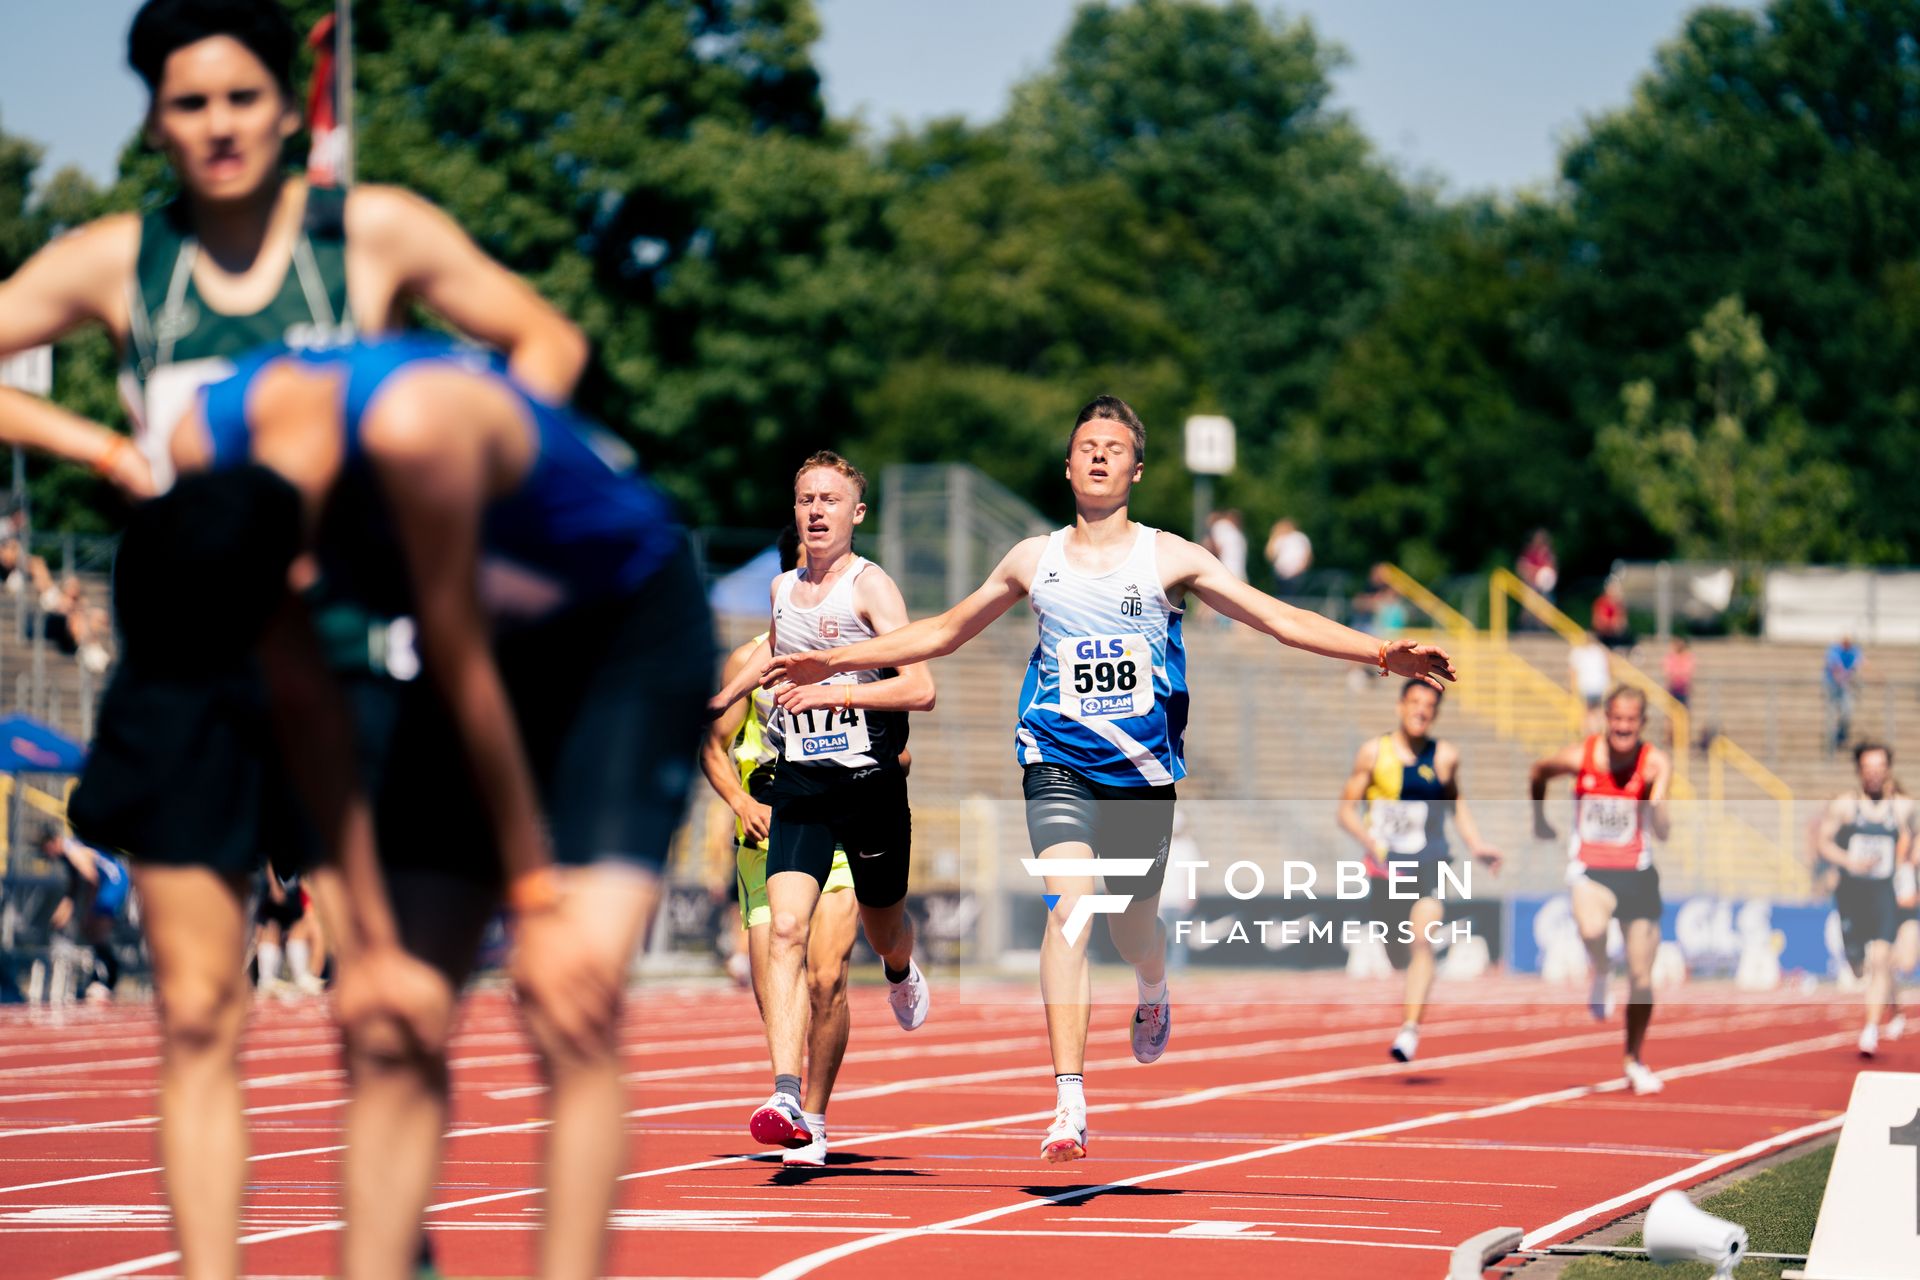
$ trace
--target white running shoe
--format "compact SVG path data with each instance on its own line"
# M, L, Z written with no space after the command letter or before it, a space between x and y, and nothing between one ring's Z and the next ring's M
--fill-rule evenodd
M823 1167L827 1164L828 1150L828 1140L823 1126L819 1126L813 1133L810 1143L799 1147L790 1147L782 1154L782 1166Z
M1641 1062L1633 1061L1626 1064L1625 1077L1629 1087L1635 1095L1642 1096L1657 1094L1664 1090L1664 1082Z
M777 1092L751 1115L749 1126L750 1133L756 1141L764 1145L790 1147L803 1147L813 1140L800 1105L785 1093Z
M1880 1030L1877 1025L1869 1024L1863 1028L1858 1041L1858 1053L1861 1058L1870 1059L1875 1056L1879 1047L1880 1037Z
M1614 1011L1610 988L1611 970L1602 969L1594 971L1590 984L1588 1006L1590 1014L1595 1021L1605 1021L1611 1017Z
M930 1006L930 994L928 985L916 962L910 958L908 976L898 983L889 982L888 1000L897 1022L902 1029L909 1031L916 1029L925 1022Z
M1885 1040L1892 1041L1899 1040L1905 1033L1907 1021L1905 1014L1900 1012L1889 1019L1882 1029L1882 1036Z
M1410 1024L1403 1026L1392 1042L1389 1055L1398 1062L1405 1063L1412 1061L1416 1055L1419 1041L1419 1031L1417 1026Z
M1041 1156L1049 1163L1065 1163L1084 1158L1086 1154L1087 1126L1084 1112L1061 1107L1043 1140Z
M1171 1016L1170 999L1163 999L1157 1003L1137 1005L1133 1021L1131 1038L1133 1054L1138 1062L1145 1064L1154 1062L1165 1052L1170 1036Z
M319 996L325 994L326 987L322 978L308 971L296 975L293 980L293 984L300 993L309 996Z

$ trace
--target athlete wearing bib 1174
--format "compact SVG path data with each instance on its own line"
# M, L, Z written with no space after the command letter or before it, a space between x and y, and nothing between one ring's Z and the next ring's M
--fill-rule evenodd
M1575 826L1570 842L1568 875L1572 912L1593 966L1589 1008L1597 1021L1610 1016L1608 940L1610 921L1619 919L1625 936L1630 992L1626 1021L1625 1079L1636 1094L1658 1093L1664 1083L1643 1064L1642 1051L1653 1008L1652 969L1661 936L1662 902L1657 871L1653 868L1653 840L1666 838L1670 826L1666 802L1673 769L1666 753L1643 741L1647 701L1639 690L1621 685L1605 700L1605 731L1533 764L1530 784L1537 838L1558 839L1544 812L1547 784L1558 775L1574 778Z
M913 1031L925 1021L930 1001L926 982L913 958L914 934L905 910L911 855L911 819L901 754L906 742L906 712L932 709L934 680L922 665L905 663L847 667L844 679L780 700L766 722L767 743L776 761L772 781L757 797L772 809L765 891L771 918L762 1010L774 1073L774 1093L751 1115L748 1129L757 1142L791 1148L814 1148L817 1117L803 1110L801 1074L809 1030L810 1002L805 981L813 915L839 847L847 854L862 925L890 985L889 1002L901 1028ZM776 578L771 588L771 660L796 652L838 647L844 652L907 624L904 600L885 571L853 553L854 528L865 519L865 476L843 457L825 450L808 457L796 474L794 516L805 552L803 565ZM745 666L709 704L717 716L761 682L766 664Z
M1133 1051L1140 1061L1154 1061L1169 1043L1170 1013L1157 895L1165 867L1176 781L1186 773L1181 751L1188 707L1179 618L1186 595L1291 646L1435 683L1454 674L1444 651L1406 641L1383 643L1318 615L1276 601L1235 578L1209 553L1185 539L1132 522L1128 509L1131 490L1144 473L1145 429L1130 405L1105 395L1083 408L1069 434L1066 470L1077 512L1072 527L1017 544L982 587L947 612L861 644L777 657L769 671L780 706L795 705L838 673L920 662L952 653L1025 596L1032 600L1040 629L1017 710L1016 758L1025 771L1028 826L1051 906L1041 950L1041 973L1057 1094L1056 1118L1042 1142L1042 1156L1053 1163L1086 1155L1086 1110L1083 1069L1091 1002L1083 899L1095 892L1095 858L1133 863L1107 881L1109 894L1130 896L1125 907L1104 912L1115 947L1136 969L1139 998L1133 1018Z

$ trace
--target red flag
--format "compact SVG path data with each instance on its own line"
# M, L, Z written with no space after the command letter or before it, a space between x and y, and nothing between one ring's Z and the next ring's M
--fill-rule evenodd
M340 183L346 138L337 116L337 97L335 17L329 14L317 23L307 38L308 46L317 51L307 105L307 119L312 142L308 162L308 179L315 186L335 187Z

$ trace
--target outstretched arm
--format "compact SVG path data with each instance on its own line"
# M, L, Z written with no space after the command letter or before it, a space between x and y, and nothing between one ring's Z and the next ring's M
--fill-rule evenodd
M840 707L887 711L931 711L935 704L935 681L925 663L911 663L899 668L897 675L861 684L779 685L773 690L780 707L796 714L810 709ZM898 588L882 570L870 568L855 581L854 606L878 636L885 637L909 626L906 607Z
M902 668L950 654L972 639L1010 608L1028 590L1046 538L1029 538L1013 548L979 589L942 614L907 624L885 635L845 647L791 654L774 660L766 681L801 685L814 684L834 674L891 667Z
M1185 539L1162 532L1158 548L1172 587L1191 592L1218 612L1275 638L1282 644L1324 656L1385 667L1390 673L1444 688L1443 682L1457 679L1450 657L1437 646L1417 644L1409 640L1383 641L1314 612L1289 605L1262 592L1230 574L1214 555Z

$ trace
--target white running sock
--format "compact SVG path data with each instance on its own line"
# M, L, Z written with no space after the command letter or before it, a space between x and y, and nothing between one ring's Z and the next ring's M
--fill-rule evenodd
M1150 1005L1161 1003L1166 1000L1168 993L1168 986L1164 976L1159 982L1150 985L1136 972L1136 980L1140 1003Z
M824 1112L816 1113L803 1111L803 1116L815 1141L824 1140L826 1132Z
M1083 1076L1078 1073L1056 1074L1057 1098L1057 1106L1064 1108L1070 1108L1077 1112L1084 1112L1085 1104Z
M311 946L305 939L293 939L288 941L285 947L285 954L289 975L295 981L303 981L311 978Z
M265 986L279 978L282 964L282 949L278 943L262 942L257 949L258 983Z

